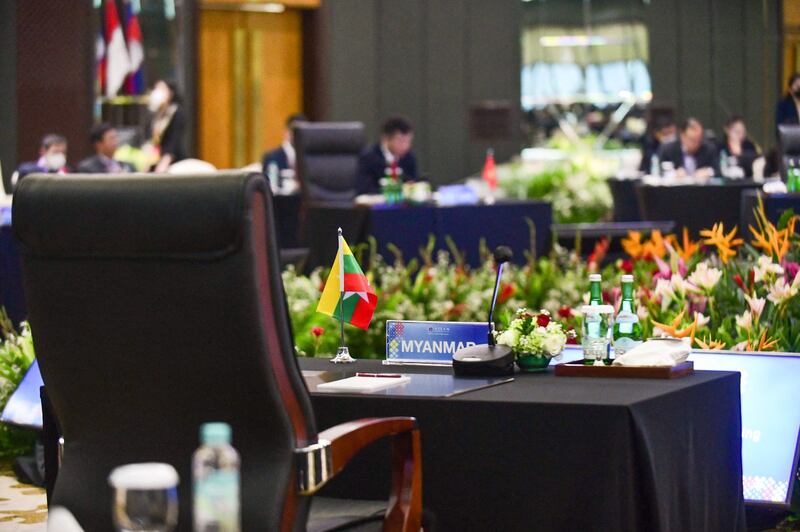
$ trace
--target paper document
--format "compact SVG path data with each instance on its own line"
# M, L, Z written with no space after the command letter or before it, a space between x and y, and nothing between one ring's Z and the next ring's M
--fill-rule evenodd
M344 392L373 392L405 384L411 381L410 376L404 375L396 377L372 377L356 376L317 385L316 389L319 391Z

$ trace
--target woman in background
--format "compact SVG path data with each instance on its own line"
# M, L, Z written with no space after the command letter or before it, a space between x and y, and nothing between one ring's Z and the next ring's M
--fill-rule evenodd
M170 165L185 158L185 118L180 103L180 97L174 83L170 81L158 80L154 85L149 95L148 108L153 114L147 133L155 161L153 171L160 173L166 172Z
M760 155L757 147L747 136L747 131L743 118L739 116L733 116L729 118L724 127L725 135L724 143L720 147L720 157L724 155L731 164L742 168L746 177L753 177L753 161Z

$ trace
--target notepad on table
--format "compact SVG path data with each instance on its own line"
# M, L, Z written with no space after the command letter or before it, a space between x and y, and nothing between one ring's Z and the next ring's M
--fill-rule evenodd
M410 382L410 377L406 375L389 377L371 376L367 377L363 376L356 376L317 385L317 391L346 392L374 392L401 385Z

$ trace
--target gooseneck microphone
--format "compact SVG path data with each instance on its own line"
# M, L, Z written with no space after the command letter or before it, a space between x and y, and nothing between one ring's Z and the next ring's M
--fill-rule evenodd
M493 314L495 306L504 264L510 260L513 254L507 246L499 246L494 252L493 257L497 267L497 272L493 294L488 316L488 333L487 344L474 345L457 350L453 355L453 370L456 375L471 376L502 376L513 375L514 369L514 354L510 346L496 345L493 333L494 329Z
M500 282L502 275L504 264L510 260L513 256L512 250L506 246L498 246L495 250L493 254L494 261L497 267L496 279L491 303L487 319L489 328L488 337L488 345L495 346L493 314L495 308Z

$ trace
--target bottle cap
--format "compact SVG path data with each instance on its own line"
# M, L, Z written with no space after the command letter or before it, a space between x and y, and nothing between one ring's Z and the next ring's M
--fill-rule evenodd
M179 484L179 475L172 465L164 463L137 463L120 466L114 469L109 476L108 481L113 488L131 490L162 490L174 488Z
M600 274L590 274L589 277L589 281L592 282L600 282L602 278Z
M222 422L210 422L202 424L200 431L200 435L201 443L209 445L227 444L231 444L231 438L232 430L229 424Z
M630 283L634 281L633 275L629 274L626 274L621 276L621 282L624 283Z

